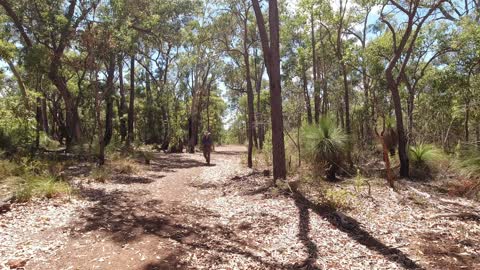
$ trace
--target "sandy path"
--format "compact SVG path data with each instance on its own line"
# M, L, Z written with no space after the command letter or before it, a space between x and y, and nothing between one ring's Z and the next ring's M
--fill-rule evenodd
M200 191L199 182L209 172L229 170L228 164L238 164L240 155L244 150L242 146L217 147L217 151L212 157L212 166L206 167L201 154L157 154L147 171L138 176L132 176L105 184L91 184L82 186L82 195L94 203L70 225L70 239L51 258L39 258L28 263L27 269L173 269L186 267L185 262L179 261L185 251L181 242L196 238L191 227L205 214L205 209L199 209L194 205L198 202L212 197L212 192L205 193Z

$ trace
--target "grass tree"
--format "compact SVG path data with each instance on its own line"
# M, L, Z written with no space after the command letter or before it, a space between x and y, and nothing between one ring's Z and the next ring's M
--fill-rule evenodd
M303 128L303 144L304 152L309 160L314 162L317 165L324 165L327 180L333 181L337 179L337 173L341 168L342 164L345 159L348 142L347 136L328 116L320 119L318 125L309 125Z

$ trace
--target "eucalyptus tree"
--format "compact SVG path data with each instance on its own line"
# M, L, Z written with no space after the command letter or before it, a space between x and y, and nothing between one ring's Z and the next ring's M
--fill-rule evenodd
M16 30L20 33L24 46L30 52L34 45L40 46L48 50L50 57L48 76L59 92L64 102L66 117L65 123L66 127L67 148L80 141L82 134L81 120L78 112L78 108L75 95L68 85L68 79L62 71L65 58L64 55L71 47L77 36L77 32L85 22L89 14L97 7L99 0L81 0L57 1L52 2L48 1L17 1L13 4L7 0L1 0L0 4L4 9L7 15L11 20Z
M274 179L286 179L285 147L284 140L283 112L282 107L282 101L280 69L280 27L278 7L278 2L274 0L268 2L268 18L269 22L268 27L268 35L264 16L258 0L252 0L253 7L262 45L263 54L266 65L269 78L270 90L271 122L273 166L273 175Z
M432 1L426 4L420 1L398 2L394 0L389 0L384 3L381 10L380 19L387 27L391 35L391 50L388 63L385 69L385 75L388 88L391 93L396 119L396 125L398 136L398 148L400 163L400 175L403 177L409 177L409 162L407 150L407 137L405 133L401 100L399 89L400 85L404 79L406 68L410 61L415 45L415 43L423 27L445 1L446 0L438 0ZM402 16L391 16L396 12L402 14ZM395 18L402 21L394 25Z
M252 77L251 50L256 41L256 34L251 23L253 21L252 14L252 5L250 1L246 0L230 0L225 2L225 14L220 17L217 26L218 35L217 40L222 45L222 49L226 54L238 68L243 70L245 86L240 86L242 92L246 92L247 96L247 113L248 117L247 124L248 151L247 158L247 167L253 168L253 147L258 148L257 134L256 130L255 111L254 103L255 95L252 82ZM253 66L255 74L257 71ZM219 22L222 26L218 26Z

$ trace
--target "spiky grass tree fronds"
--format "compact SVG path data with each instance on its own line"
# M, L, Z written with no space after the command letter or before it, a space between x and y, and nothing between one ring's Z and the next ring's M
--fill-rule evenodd
M438 148L433 145L421 143L410 147L409 152L409 158L411 162L413 171L412 175L416 176L418 178L426 178L430 177L433 173L444 165L448 161L448 157L442 150Z
M445 153L441 150L434 146L429 144L425 144L421 143L410 147L409 157L413 165L432 165L436 162L441 161L446 159Z
M310 162L323 163L327 166L326 171L328 181L329 180L336 180L336 174L345 157L345 153L348 143L347 137L343 131L335 125L335 123L329 118L322 118L318 125L311 125L303 127L303 141L302 145L307 158Z

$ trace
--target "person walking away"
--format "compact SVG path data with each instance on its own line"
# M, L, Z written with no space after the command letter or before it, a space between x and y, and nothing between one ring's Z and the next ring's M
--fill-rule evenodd
M206 131L203 136L202 140L203 150L203 154L205 158L208 165L210 165L210 158L211 150L213 143L212 139L211 134L210 132Z

